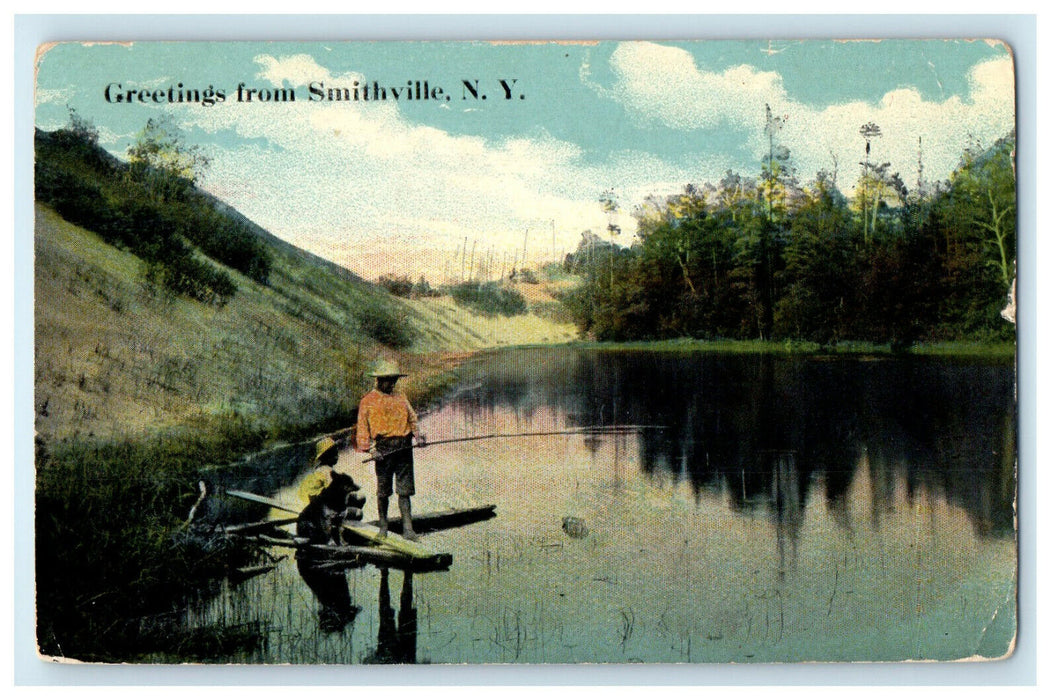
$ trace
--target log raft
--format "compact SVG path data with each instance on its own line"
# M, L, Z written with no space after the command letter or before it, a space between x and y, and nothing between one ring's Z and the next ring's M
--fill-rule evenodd
M402 524L399 517L389 519L388 534L381 536L377 521L367 523L347 522L343 524L343 533L361 544L347 545L329 545L311 544L302 538L297 538L278 528L296 521L296 517L271 520L226 527L227 533L254 537L260 544L295 548L298 560L319 562L321 566L328 561L353 566L368 564L415 571L433 571L448 569L453 559L451 554L433 552L422 545L401 536ZM424 513L413 517L413 524L417 531L427 533L460 526L495 518L495 504L467 509L448 509ZM297 508L273 499L244 491L228 490L227 495L268 506L291 513L298 513Z

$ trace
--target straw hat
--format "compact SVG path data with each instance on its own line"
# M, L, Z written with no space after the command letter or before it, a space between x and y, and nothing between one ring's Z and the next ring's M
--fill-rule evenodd
M316 459L317 461L328 451L337 447L335 441L329 437L324 437L316 443Z
M401 372L399 368L395 362L387 360L380 360L369 374L369 376L376 377L404 377L409 375Z

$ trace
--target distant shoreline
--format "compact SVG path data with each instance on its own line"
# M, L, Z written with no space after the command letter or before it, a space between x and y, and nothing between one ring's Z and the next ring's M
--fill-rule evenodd
M809 341L775 340L771 341L751 340L677 338L664 340L616 341L577 340L565 343L536 343L490 348L471 353L471 357L486 352L499 352L527 348L566 347L610 351L695 352L707 352L733 354L777 354L819 356L845 355L886 356L917 356L966 358L1016 358L1017 344L958 341L925 343L921 342L912 343L905 349L893 349L892 344L879 344L862 341L844 341L829 345Z

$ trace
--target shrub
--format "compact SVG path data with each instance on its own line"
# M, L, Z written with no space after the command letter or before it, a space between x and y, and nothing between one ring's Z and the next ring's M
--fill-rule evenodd
M414 343L415 335L405 319L387 308L380 305L363 305L357 312L358 320L363 331L371 337L383 344L394 349L404 349L409 347Z
M475 282L467 282L453 286L450 290L453 299L459 304L487 315L497 315L512 316L526 313L528 307L525 298L515 290L503 287L494 282L479 283Z
M425 277L421 275L418 282L412 283L408 276L397 276L393 274L385 274L380 276L378 282L386 291L395 296L415 299L440 296L439 292L433 289Z
M407 276L402 276L398 277L392 274L384 274L379 277L378 282L386 291L395 296L404 297L412 297L415 286Z

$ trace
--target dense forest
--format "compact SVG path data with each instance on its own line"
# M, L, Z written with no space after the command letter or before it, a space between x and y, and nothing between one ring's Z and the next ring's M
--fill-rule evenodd
M577 252L566 257L566 268L583 276L583 285L566 299L582 330L603 341L684 338L790 339L832 344L848 341L889 342L897 349L915 342L966 341L1013 342L1014 328L1000 318L1015 271L1016 225L1013 133L989 145L969 145L948 181L928 183L920 175L910 188L889 163L871 160L870 143L881 136L880 127L867 123L859 132L867 142L855 190L849 197L838 190L836 172L821 171L807 184L799 183L789 150L778 142L778 120L767 114L769 147L758 173L749 178L729 170L719 184L687 185L682 193L650 198L635 208L638 229L630 246L620 245L620 230L610 217L609 240L586 231ZM612 191L599 198L607 215L618 210Z

